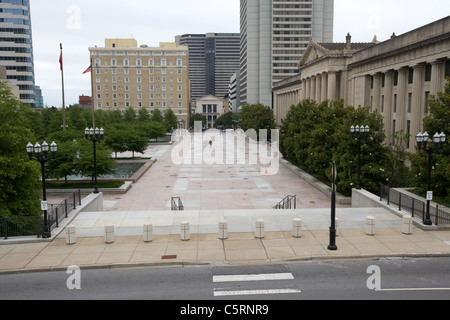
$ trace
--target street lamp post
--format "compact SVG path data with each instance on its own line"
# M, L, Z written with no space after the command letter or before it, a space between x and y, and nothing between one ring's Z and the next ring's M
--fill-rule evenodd
M356 137L358 140L358 179L356 187L357 191L361 189L361 144L362 139L368 136L370 132L370 127L368 126L355 126L357 127L352 126L350 130L351 135L352 137Z
M102 140L103 140L104 136L104 130L102 127L101 129L95 128L97 129L90 128L92 129L86 128L85 131L85 136L87 140L91 140L93 142L94 152L94 194L98 194L99 193L97 181L97 169L96 150L96 144Z
M426 131L424 134L420 133L416 136L416 140L419 150L425 150L428 154L428 169L427 186L428 190L427 195L427 201L426 216L423 222L426 225L432 225L430 213L430 203L432 199L431 183L431 179L432 159L433 153L443 149L446 138L445 134L442 132L441 134L437 133L433 136L433 147L429 146L428 142L430 141L428 133Z
M35 160L41 164L42 181L43 195L43 199L41 203L41 207L44 213L44 231L42 236L45 240L51 237L51 233L49 224L48 219L48 213L47 209L48 207L46 193L45 167L45 165L49 160L49 151L51 151L51 155L54 160L56 157L57 149L57 145L54 141L50 146L45 141L41 146L38 142L33 146L30 141L26 148L28 156L30 160Z
M327 250L334 251L338 250L336 243L336 175L337 175L335 162L333 162L332 175L332 190L331 217L330 238L330 243Z

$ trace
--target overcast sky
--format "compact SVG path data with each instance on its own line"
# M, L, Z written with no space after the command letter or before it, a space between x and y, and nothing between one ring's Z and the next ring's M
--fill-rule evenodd
M240 29L239 0L127 0L31 0L31 9L36 82L42 89L45 105L62 107L61 73L59 67L59 44L63 42L65 89L66 105L77 103L79 94L91 95L90 76L81 74L89 65L89 57L88 46L104 46L104 38L135 38L139 44L146 44L150 46L159 46L159 42L173 42L176 35L192 33L238 33ZM351 33L353 42L370 42L376 34L379 41L386 41L393 32L399 35L450 15L450 0L335 0L334 35L334 42L344 42L347 32Z

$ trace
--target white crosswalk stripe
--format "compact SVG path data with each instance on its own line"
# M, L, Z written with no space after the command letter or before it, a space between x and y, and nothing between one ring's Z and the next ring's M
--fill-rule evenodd
M292 273L272 273L268 274L256 274L234 275L221 275L213 276L213 283L227 283L236 282L240 283L243 282L272 281L293 280L295 279ZM265 295L288 294L298 294L302 292L296 289L288 288L260 289L236 290L232 290L236 288L214 288L214 296L217 297L233 296L256 295Z

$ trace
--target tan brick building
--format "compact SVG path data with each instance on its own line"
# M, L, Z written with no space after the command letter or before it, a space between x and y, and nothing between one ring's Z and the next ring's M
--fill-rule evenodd
M189 52L187 46L178 46L173 43L160 43L160 47L152 48L145 45L138 46L137 40L132 39L105 39L105 48L95 47L89 48L92 68L92 99L95 110L118 110L123 111L127 108L134 108L138 110L145 107L151 114L157 108L164 114L170 108L178 118L184 120L186 125L189 123L190 111L190 95L188 61Z

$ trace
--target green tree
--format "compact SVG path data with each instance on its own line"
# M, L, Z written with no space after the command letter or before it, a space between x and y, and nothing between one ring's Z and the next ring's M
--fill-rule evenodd
M205 127L207 121L206 116L205 116L201 114L194 114L194 115L190 117L190 121L189 126L192 128L194 128L195 122L202 122L202 127Z
M436 96L432 96L428 102L429 108L429 113L423 122L424 130L432 137L436 133L442 132L446 135L447 139L443 149L433 154L433 158L431 178L431 190L427 190L428 172L428 154L423 151L419 151L411 157L413 175L415 183L419 190L422 190L424 196L426 191L433 191L435 196L443 198L445 203L450 203L450 144L448 141L450 138L450 78L447 79L443 92L439 92ZM430 141L430 146L433 144Z
M292 106L280 129L280 150L285 158L325 183L331 184L331 169L333 161L336 161L338 174L337 187L339 192L349 196L357 181L358 157L358 140L350 135L350 127L355 124L368 125L371 129L370 135L361 141L361 181L364 188L372 192L378 192L380 182L386 183L389 173L386 166L389 158L389 149L383 145L385 137L381 115L375 112L371 114L367 108L344 107L343 101L326 101L318 105L313 100L304 100L296 106Z
M4 217L22 215L41 215L39 202L41 186L40 179L41 175L40 170L40 165L34 161L29 161L26 151L26 146L30 141L35 144L36 140L34 133L29 129L33 127L30 121L30 117L32 110L14 98L9 88L4 83L0 83L0 191L0 216Z
M271 137L271 129L275 129L275 123L273 111L268 107L261 104L254 104L250 105L246 104L242 108L239 114L240 122L240 127L245 131L250 129L254 129L259 139L259 130L267 130L267 138L270 139Z
M157 107L156 109L154 109L152 114L150 118L151 121L162 123L164 122L164 120L163 116L161 112Z
M232 112L228 112L217 119L214 124L217 127L222 126L225 128L234 128L235 121L238 121L239 119L239 114L237 113Z
M75 164L76 172L82 176L91 177L94 181L94 161L93 142L83 139L78 141L78 150ZM97 172L97 176L113 173L117 166L115 162L111 157L112 150L103 143L97 143L96 148Z
M172 130L174 130L178 128L177 122L177 118L175 114L172 110L173 109L168 109L164 116L164 123L166 127L166 132L172 132Z

